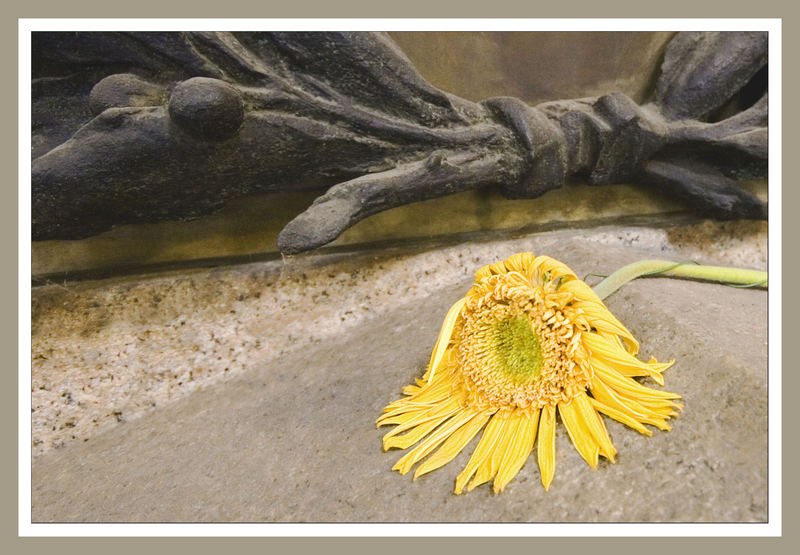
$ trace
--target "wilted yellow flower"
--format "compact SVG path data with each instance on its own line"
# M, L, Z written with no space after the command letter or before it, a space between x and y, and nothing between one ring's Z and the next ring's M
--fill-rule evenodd
M548 490L555 471L555 428L557 411L578 453L595 468L600 454L613 462L615 452L600 412L650 436L646 423L668 431L667 419L676 414L678 395L648 388L632 378L647 375L663 386L662 372L673 363L643 362L636 358L639 344L627 329L610 313L597 295L564 264L546 256L521 253L478 270L474 286L448 312L424 377L402 390L407 396L385 407L377 425L398 425L383 437L383 449L414 447L392 467L405 475L419 461L414 479L451 461L481 429L485 429L465 469L457 477L454 491L458 494L493 479L494 492L500 492L520 470L533 449L538 434L537 456L543 485Z

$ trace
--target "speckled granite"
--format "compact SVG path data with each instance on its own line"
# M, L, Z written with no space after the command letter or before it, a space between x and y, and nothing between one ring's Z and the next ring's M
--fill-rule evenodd
M310 256L289 261L38 289L34 291L33 338L33 521L192 521L196 520L273 521L765 521L767 481L766 292L660 278L633 281L608 299L608 305L642 342L642 355L679 361L666 373L667 389L683 394L685 406L672 431L648 438L611 421L606 422L619 452L617 463L590 470L570 445L563 428L559 430L556 478L548 494L541 489L536 464L527 464L503 494L495 497L486 486L461 497L451 495L453 480L469 453L415 483L389 470L400 454L382 452L374 420L384 405L399 396L401 387L422 372L446 308L468 288L475 268L524 249L552 255L572 266L578 274L609 271L647 256L766 268L766 224L745 222L663 228L603 228L461 244L419 252Z

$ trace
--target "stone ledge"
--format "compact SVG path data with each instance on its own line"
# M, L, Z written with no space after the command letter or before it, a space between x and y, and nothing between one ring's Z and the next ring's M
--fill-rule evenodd
M523 249L558 257L580 274L606 272L647 256L766 268L766 222L708 223L669 229L625 228L559 231L511 239L468 243L417 253L305 258L283 266L280 262L152 277L84 283L63 289L53 286L34 290L33 340L34 426L33 501L33 521L766 521L767 293L709 284L657 278L632 282L608 299L608 306L642 342L642 355L678 361L666 374L666 389L682 394L685 406L672 431L646 437L613 422L606 422L619 453L617 464L588 469L559 428L556 478L549 494L540 489L537 466L530 461L502 495L494 496L486 486L459 498L451 495L453 480L471 450L416 483L389 470L399 453L382 453L374 419L424 367L446 308L467 289L477 268Z

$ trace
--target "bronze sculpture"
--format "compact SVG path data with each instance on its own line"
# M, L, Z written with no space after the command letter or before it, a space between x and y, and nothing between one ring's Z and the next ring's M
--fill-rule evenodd
M767 208L757 197L740 188L736 180L766 176L768 95L766 90L767 34L760 32L678 33L669 43L652 98L641 107L620 92L596 98L548 102L532 107L510 96L473 103L437 89L425 81L389 37L380 33L198 33L33 33L32 239L82 239L123 223L191 219L217 210L233 197L274 191L319 189L324 194L282 230L278 247L287 254L321 247L361 219L387 208L495 184L510 198L534 198L562 185L566 176L576 174L596 185L626 182L654 187L688 200L698 211L719 218L767 218Z

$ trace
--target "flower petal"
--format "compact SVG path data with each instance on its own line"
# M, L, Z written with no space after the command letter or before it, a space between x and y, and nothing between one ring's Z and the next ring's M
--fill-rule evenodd
M590 401L594 408L613 419L618 421L646 435L652 435L651 431L645 427L637 420L617 409L609 406L593 398Z
M479 466L475 475L467 487L467 491L470 491L476 487L491 480L496 475L505 454L509 449L516 430L516 423L518 419L515 413L511 413L505 420L502 430L498 439L492 448L490 456L486 457Z
M511 256L504 261L505 266L509 272L517 272L524 275L528 270L535 259L534 253L529 252L523 252Z
M616 451L612 443L601 417L590 403L588 395L583 391L573 399L573 403L585 426L599 446L600 454L614 462L614 458Z
M383 439L384 451L394 447L404 449L417 442L445 420L462 409L457 399L453 398L443 403L439 406L400 425L385 434ZM398 433L410 429L410 431L397 437Z
M599 445L588 430L583 425L582 419L576 410L574 404L574 398L568 403L559 403L558 410L572 442L576 449L592 468L596 468L598 463Z
M415 480L422 475L438 468L446 464L456 457L486 423L491 415L491 412L477 413L469 421L456 431L443 443L439 449L423 462L416 470L414 476Z
M535 410L530 416L521 410L512 442L505 454L493 482L494 493L500 493L519 471L525 463L531 453L536 437L540 410Z
M492 455L495 445L504 431L504 427L507 420L507 415L502 415L496 412L492 417L485 429L483 434L475 450L463 471L457 476L454 493L460 494L466 484L484 461Z
M384 408L383 414L378 418L377 422L380 423L386 419L396 415L406 412L419 410L426 407L430 408L446 400L451 396L452 382L443 381L442 383L434 383L421 389L424 389L412 395L394 402Z
M649 399L653 400L668 399L675 399L681 397L676 394L650 388L642 385L630 378L624 376L609 365L598 359L592 359L592 366L596 377L604 381L606 385L618 391L632 396L638 399Z
M405 474L410 470L412 466L444 441L475 416L474 412L470 410L464 410L449 419L436 428L430 436L400 459L394 465L393 470L398 470L401 474Z
M578 278L571 269L563 263L548 256L538 256L534 261L532 265L537 268L539 275L542 276L549 273L549 280L554 281L560 278L576 279Z
M446 314L440 333L433 351L427 374L427 380L429 383L432 381L439 364L443 358L450 341L453 330L459 315L468 298L464 297L453 304Z
M548 491L554 475L555 467L555 407L550 406L542 407L540 418L538 436L538 443L537 452L542 484L547 492Z
M653 401L641 398L635 399L611 389L601 380L594 380L590 388L593 396L602 403L621 412L630 418L634 419L641 424L651 424L663 430L671 429L665 420L677 414L674 409L680 408L680 405L669 400L663 399Z
M601 360L621 373L623 369L630 375L640 376L647 375L663 385L663 377L658 373L673 363L644 363L628 352L619 347L619 345L597 333L585 333L583 337L583 343L591 352L593 361Z

